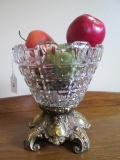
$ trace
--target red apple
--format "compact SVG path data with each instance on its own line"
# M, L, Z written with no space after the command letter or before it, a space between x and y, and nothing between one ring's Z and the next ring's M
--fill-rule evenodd
M105 26L102 21L92 16L87 14L84 14L80 16L75 19L69 26L66 34L66 38L68 43L71 43L75 41L85 41L89 42L89 44L93 47L97 44L101 44L103 41L105 36L105 32L106 32Z
M38 43L43 42L48 42L46 41L50 42L54 42L55 44L55 42L46 32L39 30L34 30L32 31L28 34L28 36L25 44L27 47L28 48L34 48Z

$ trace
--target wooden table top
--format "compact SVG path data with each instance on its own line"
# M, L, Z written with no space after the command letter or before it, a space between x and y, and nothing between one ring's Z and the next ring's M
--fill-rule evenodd
M83 100L78 107L77 111L81 112L92 125L89 130L86 130L91 143L91 146L89 151L80 154L76 154L72 151L72 147L70 143L66 142L59 146L57 146L46 141L41 142L41 150L36 152L25 150L24 147L23 142L29 130L28 123L33 120L34 116L40 112L39 108L38 108L36 103L31 95L18 97L6 98L0 99L0 160L79 160L120 160L120 93L95 92L87 92Z

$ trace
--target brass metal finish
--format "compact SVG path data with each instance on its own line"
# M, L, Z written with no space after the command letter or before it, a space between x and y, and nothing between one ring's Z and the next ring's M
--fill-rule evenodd
M51 116L50 114L46 112L42 112L42 114L38 114L34 119L29 125L30 129L31 129L26 138L24 144L26 149L36 151L40 149L40 145L37 140L40 139L46 139L50 142L56 145L59 145L65 142L65 141L69 141L73 142L73 149L75 153L80 153L89 150L90 146L90 142L85 130L83 129L87 128L87 130L90 126L90 125L87 121L83 115L78 112L74 110L74 111L69 112L66 114L59 114L61 115L55 114Z

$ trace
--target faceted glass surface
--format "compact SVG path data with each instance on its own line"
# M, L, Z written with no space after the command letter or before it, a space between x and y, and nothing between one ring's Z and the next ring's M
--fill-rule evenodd
M101 59L103 51L103 45L97 45L93 48L86 42L82 42L78 41L71 44L63 44L57 45L54 43L43 43L39 44L34 48L29 49L24 45L16 45L13 49L13 54L15 62L19 65L20 72L24 77L27 84L37 103L38 103L42 106L51 107L67 107L72 106L76 107L83 98L87 90L88 86L97 67L98 63Z

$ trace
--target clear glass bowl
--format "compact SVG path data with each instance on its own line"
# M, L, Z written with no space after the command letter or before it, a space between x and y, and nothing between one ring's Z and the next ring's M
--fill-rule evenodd
M35 100L43 110L52 112L63 113L68 112L76 108L80 102L83 98L87 90L93 75L97 67L98 63L101 59L103 51L103 45L97 45L93 48L86 42L78 42L80 41L69 44L62 44L58 45L54 43L47 42L38 44L35 48L28 49L25 45L16 45L13 49L13 54L15 62L19 65L20 72L24 77L27 84Z

